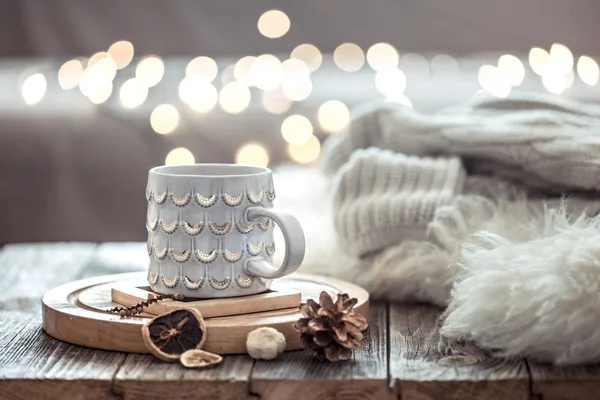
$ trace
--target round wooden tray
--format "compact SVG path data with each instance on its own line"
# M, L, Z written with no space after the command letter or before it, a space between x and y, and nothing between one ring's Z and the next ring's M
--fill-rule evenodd
M141 334L141 326L152 316L147 314L130 318L122 318L104 311L117 305L110 300L112 287L125 285L128 281L135 283L145 279L145 273L129 273L98 277L73 282L59 286L47 292L43 298L43 329L54 338L78 345L100 349L140 353L147 353ZM277 310L222 317L206 318L207 340L203 348L208 351L220 354L237 354L246 353L245 343L247 334L258 327L267 326L277 329L286 336L288 351L301 348L298 333L293 330L292 325L301 315L296 307ZM303 274L294 274L276 281L301 291L303 303L310 298L317 300L320 292L324 290L331 294L346 293L358 299L356 311L368 318L369 306L369 296L365 289L345 281L327 277Z

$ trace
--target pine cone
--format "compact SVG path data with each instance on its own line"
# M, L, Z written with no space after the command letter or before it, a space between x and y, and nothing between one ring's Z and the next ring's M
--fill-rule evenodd
M357 302L357 298L350 298L348 294L338 294L335 303L329 294L324 291L320 294L319 304L309 298L306 303L301 305L300 309L303 315L293 326L295 330L301 333L301 343L303 348L312 350L329 361L336 362L341 358L348 359L352 356L352 350L362 348L363 332L368 326L366 318L354 312L353 308Z

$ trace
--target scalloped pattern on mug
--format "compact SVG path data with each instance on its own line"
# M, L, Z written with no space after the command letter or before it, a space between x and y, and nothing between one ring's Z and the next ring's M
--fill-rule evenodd
M242 258L243 254L243 249L239 249L233 252L227 249L226 248L223 252L223 258L227 261L232 263L238 261Z
M147 202L150 202L152 198L152 191L146 191L145 195Z
M201 288L204 284L206 280L203 276L195 280L191 279L187 276L184 276L182 279L183 286L190 290L197 290Z
M261 241L257 243L259 244L253 244L250 242L247 243L247 250L249 254L253 256L257 256L261 254L263 250L264 243Z
M231 229L232 224L229 220L223 224L218 224L215 222L210 222L209 227L209 228L213 234L220 236L227 234Z
M253 222L247 225L244 224L243 221L239 221L236 223L236 227L237 231L243 234L247 234L251 232L253 230L254 226Z
M241 288L245 288L244 289L251 287L254 281L254 279L250 277L248 277L244 278L242 275L238 275L235 280L237 285Z
M158 224L158 218L153 218L155 219L148 219L146 225L148 231L154 231L156 228Z
M207 264L214 262L217 258L218 257L218 253L217 249L215 249L207 253L208 252L203 252L202 250L196 249L194 253L195 256L198 261L202 263Z
M154 202L158 205L162 205L166 200L167 196L167 192L166 191L159 194L158 194L155 192L152 193L153 198Z
M190 194L188 193L185 194L181 196L177 196L175 193L171 192L170 195L173 204L178 207L182 207L186 206L189 202L191 198Z
M160 274L161 281L165 287L170 288L174 288L178 285L180 277L177 275L172 276L174 277L169 278L164 274Z
M210 277L208 280L209 284L213 289L218 290L223 290L229 287L231 283L231 278L227 277L223 279L217 279L214 277Z
M171 248L169 252L172 259L178 263L182 263L186 262L190 259L191 255L191 250L187 249L183 251L179 251L175 249Z
M262 230L268 230L270 223L271 220L270 219L265 217L260 219L259 225Z
M198 222L197 224L193 225L186 221L183 221L181 224L182 229L187 235L191 236L195 236L199 234L203 231L204 227L204 222L202 221Z
M238 206L242 203L244 196L243 192L240 192L240 193L234 196L232 196L227 193L223 193L222 198L224 203L229 206L232 207Z
M153 252L155 259L159 260L163 260L166 258L167 254L167 247L164 248L160 250L155 246L153 246Z
M274 188L272 191L267 190L267 199L272 202L275 198L276 196Z
M169 234L173 234L176 230L178 226L178 220L175 220L171 222L165 222L167 221L161 219L159 223L161 229L164 233Z
M276 251L275 244L276 243L271 243L273 244L268 245L265 247L265 251L268 256L272 256L275 252Z
M208 208L212 206L216 203L218 197L216 193L210 196L206 197L205 197L198 193L196 193L194 197L195 200L197 204L205 208Z
M154 273L151 271L149 271L148 274L148 281L153 285L155 285L158 281L158 277L159 277L158 273Z
M148 256L151 256L152 254L152 239L150 235L146 243L147 247L147 252Z
M264 190L260 190L257 194L253 191L248 191L247 193L247 197L250 203L254 204L258 204L262 202L264 197Z

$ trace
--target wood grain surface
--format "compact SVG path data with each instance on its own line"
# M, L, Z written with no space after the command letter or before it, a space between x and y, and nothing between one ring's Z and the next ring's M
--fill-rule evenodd
M600 366L560 368L516 359L498 359L468 343L449 342L440 337L438 328L441 310L428 305L375 303L371 305L370 322L365 349L355 352L352 360L333 364L322 362L311 353L302 350L285 353L274 361L256 361L247 356L225 356L223 364L204 370L189 370L176 363L165 363L149 355L87 349L53 339L41 329L40 298L48 289L73 280L105 274L142 270L145 266L143 245L139 244L56 244L7 245L0 249L0 270L5 278L0 281L0 400L58 399L271 399L318 400L359 398L416 400L437 399L523 399L546 400L599 398L600 389Z

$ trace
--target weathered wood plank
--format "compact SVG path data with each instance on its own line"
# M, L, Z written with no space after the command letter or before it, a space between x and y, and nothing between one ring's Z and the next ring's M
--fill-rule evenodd
M532 385L532 392L538 399L549 400L573 400L597 398L600 393L600 365L591 365L564 367L560 367L528 361L529 369L531 373Z
M122 243L103 243L98 245L95 250L92 258L86 267L77 278L78 279L129 272L145 271L148 267L148 257L145 243L133 242L126 242Z
M439 335L439 318L441 310L432 306L415 304L392 304L390 308L390 371L392 382L396 392L403 400L422 399L442 400L449 399L529 399L529 376L524 361L517 359L503 359L493 358L488 354L467 343L450 343Z
M382 303L376 303L371 306L370 317L370 326L366 335L366 349L354 352L354 359L345 362L331 363L319 360L313 353L306 351L297 351L285 353L273 361L257 361L252 372L250 391L264 400L292 398L298 400L308 399L312 400L317 399L322 400L344 398L377 399L396 398L389 389L387 382L388 375L387 366L387 306Z
M76 279L86 267L92 258L96 244L85 243L56 243L54 244L19 244L5 245L0 251L0 269L4 277L0 282L0 310L16 310L37 313L41 312L41 298L46 291L53 287Z
M41 330L41 320L39 316L26 313L2 311L0 317L0 398L9 400L50 399L95 399L116 398L112 392L112 379L126 356L122 353L93 350L71 345L51 338Z
M227 356L221 364L213 368L196 370L197 369L186 369L178 363L168 363L161 361L150 355L130 354L120 368L114 380L114 392L121 395L123 399L185 399L240 400L248 398L248 383L253 361L249 356Z

